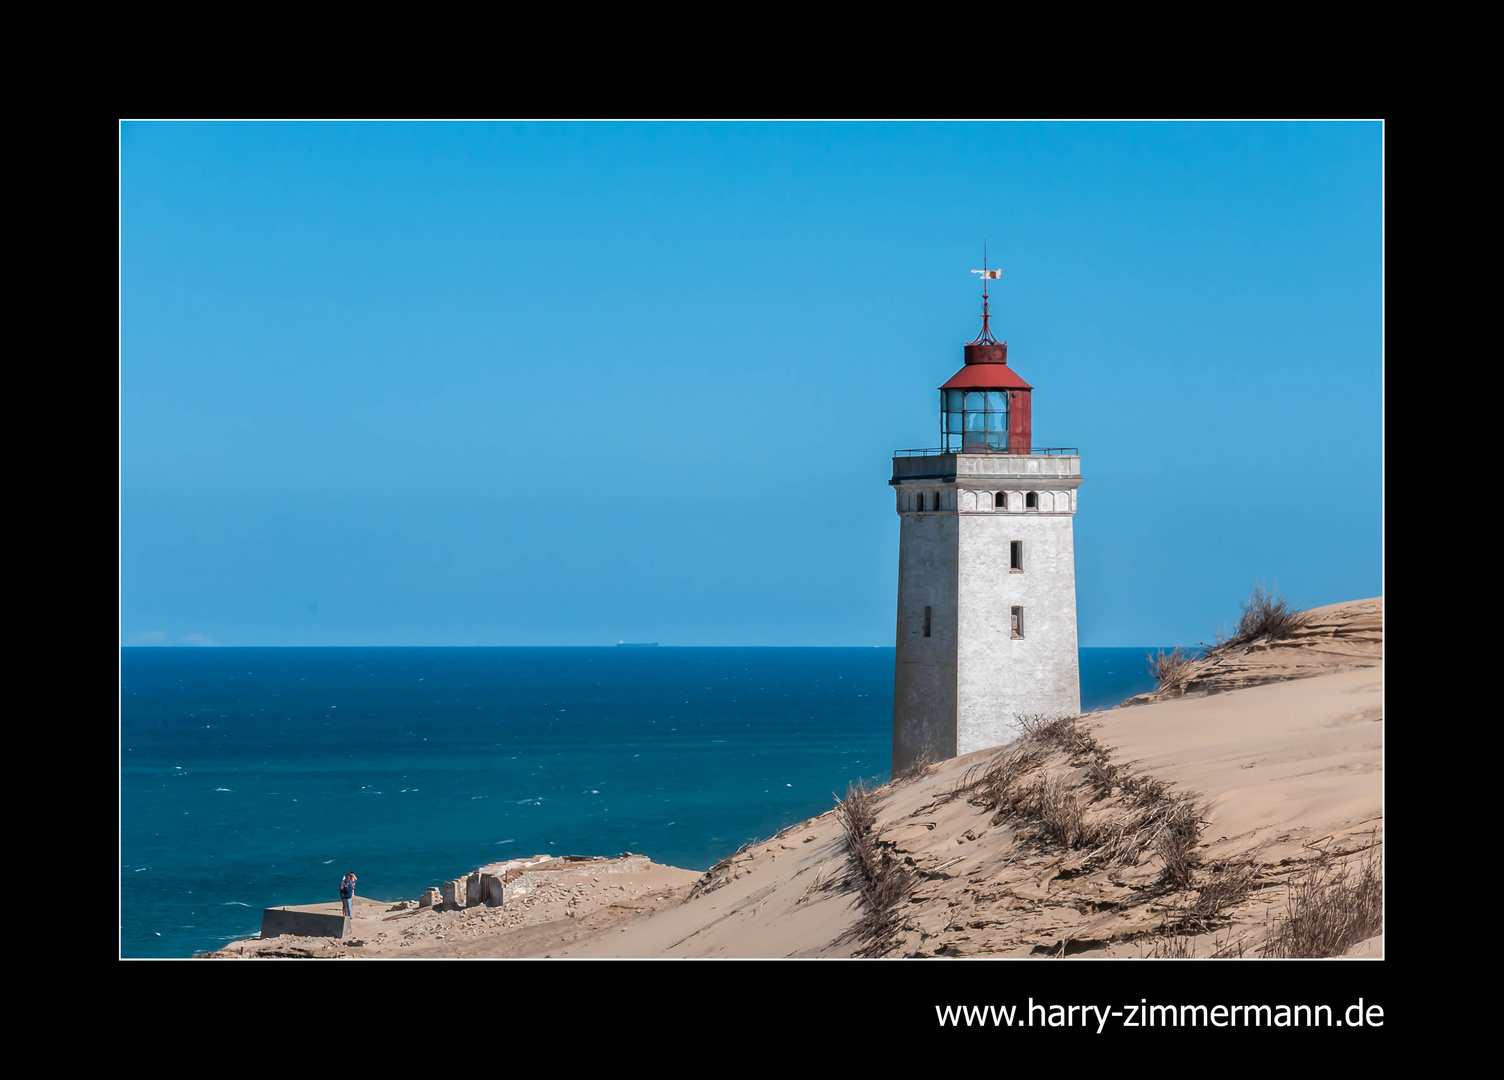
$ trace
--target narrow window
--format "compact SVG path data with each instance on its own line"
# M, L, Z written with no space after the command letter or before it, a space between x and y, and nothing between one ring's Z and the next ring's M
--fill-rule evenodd
M923 624L923 636L927 638L931 637L931 606L927 605L924 607Z
M932 493L932 510L936 511L940 511L940 503L941 497L939 491Z
M1018 606L1011 607L1011 623L1012 637L1020 639L1024 637L1023 628L1023 608Z
M1038 494L1035 492L1029 492L1026 496L1025 504L1027 509L1038 509Z
M995 507L1006 509L1007 507L1007 492L998 492L995 496Z
M1023 572L1023 541L1012 541L1010 545L1010 568L1011 572Z

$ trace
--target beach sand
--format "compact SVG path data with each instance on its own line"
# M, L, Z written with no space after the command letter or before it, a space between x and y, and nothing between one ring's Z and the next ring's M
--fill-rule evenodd
M658 864L641 855L589 861L540 856L509 888L506 905L453 908L407 906L357 897L348 938L283 936L234 942L207 956L215 958L381 957L439 958L546 956L581 939L618 930L622 926L684 901L701 873ZM341 907L335 902L299 908L338 915Z
M521 957L1160 956L1261 956L1287 919L1292 886L1344 871L1356 879L1364 861L1382 857L1382 598L1318 608L1307 631L1291 642L1252 643L1211 659L1181 697L1148 700L1099 713L1016 746L945 761L872 791L873 824L861 844L881 870L866 874L834 809L730 856L704 875L638 860L627 873L559 872L548 888L507 907L403 911L361 901L351 942L284 938L234 943L213 956ZM992 765L1027 748L1031 755L1010 779L1011 814L975 784ZM1346 951L1357 958L1382 956L1382 935L1375 932ZM892 893L885 899L870 886L881 878Z

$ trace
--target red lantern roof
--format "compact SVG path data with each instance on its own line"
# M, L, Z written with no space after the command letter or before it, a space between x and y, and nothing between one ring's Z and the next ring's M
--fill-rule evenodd
M1032 390L1033 388L1005 363L979 363L966 365L938 389L1007 389Z

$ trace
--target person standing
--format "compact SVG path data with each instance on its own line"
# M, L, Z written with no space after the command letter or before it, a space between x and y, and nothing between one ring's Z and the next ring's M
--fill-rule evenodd
M352 872L347 872L340 884L340 897L342 902L344 915L348 918L353 918L353 901L355 894L356 875Z

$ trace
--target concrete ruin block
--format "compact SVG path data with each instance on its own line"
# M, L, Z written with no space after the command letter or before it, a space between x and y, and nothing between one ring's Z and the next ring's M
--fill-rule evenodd
M323 910L311 910L307 907L264 908L261 935L262 939L286 935L307 937L312 936L344 938L350 934L350 919L339 913Z
M504 904L504 891L506 880L506 873L500 874L489 873L482 876L483 884L483 894L484 902L490 906L498 906Z
M443 906L457 908L465 906L466 894L466 879L462 878L444 882L440 888Z
M483 879L480 872L470 874L465 880L466 884L466 906L474 906L482 904L485 898Z
M432 907L440 905L444 900L439 888L435 887L431 887L422 894L418 901L418 907Z

